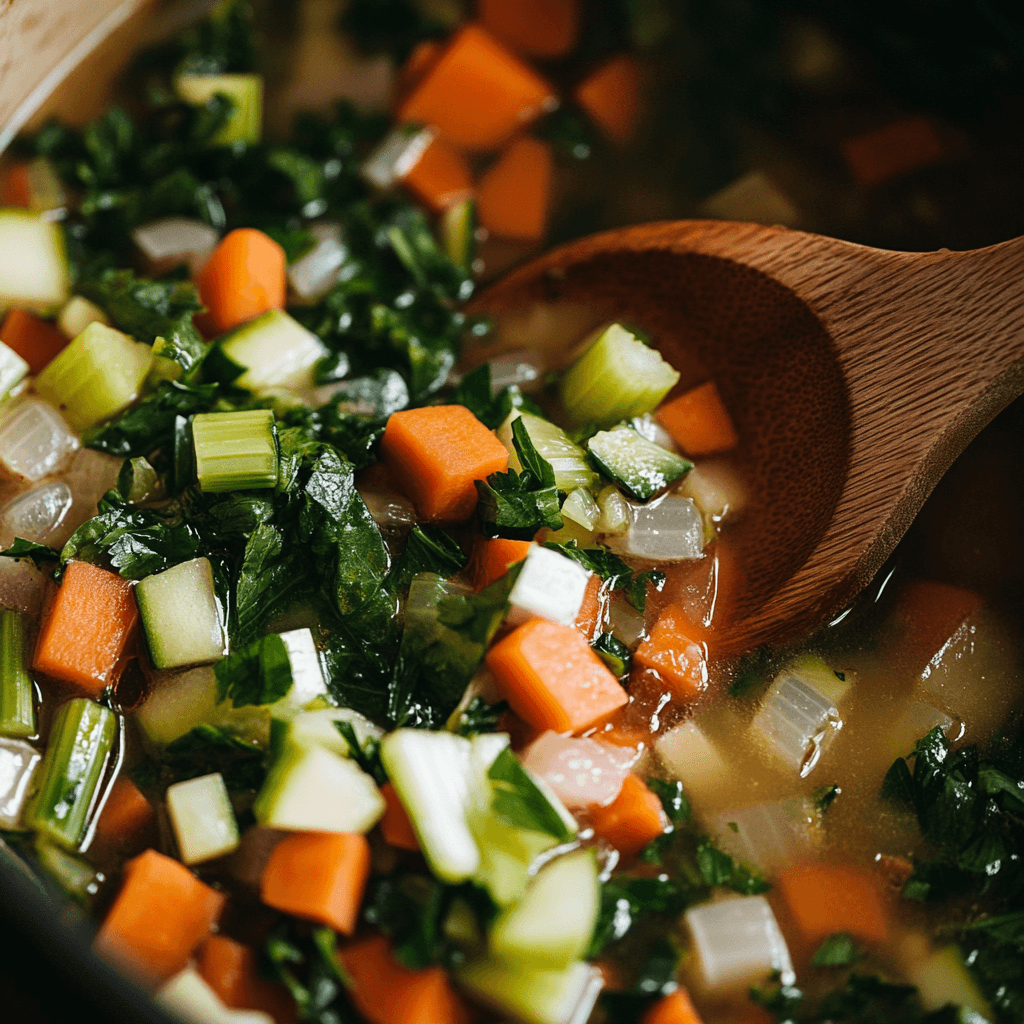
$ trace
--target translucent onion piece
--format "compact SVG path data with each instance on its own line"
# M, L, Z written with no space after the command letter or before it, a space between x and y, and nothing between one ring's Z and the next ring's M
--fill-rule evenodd
M783 984L791 984L795 977L787 946L767 900L760 896L751 896L703 904L685 912L684 919L692 937L701 979L709 993L722 993L764 981L774 972L778 971Z
M633 747L617 747L588 738L567 737L547 730L527 747L522 758L524 767L544 780L549 787L570 810L596 804L603 806L612 802L618 795L624 780L639 755Z
M642 416L633 417L630 422L634 430L648 440L671 452L679 453L679 449L672 437L651 413L647 413Z
M619 594L613 594L610 603L610 628L616 637L632 649L645 636L645 615L637 609Z
M22 813L33 786L34 775L42 759L40 753L27 743L19 740L0 738L0 827L11 830L18 830L22 824Z
M772 683L751 725L768 740L773 750L803 777L813 770L823 752L843 723L837 704L840 690L830 687L831 692L825 693L817 666L808 667L798 664L782 671Z
M360 167L360 175L371 184L380 189L387 189L409 172L434 140L435 132L430 129L417 130L407 125L402 125L390 132Z
M326 686L318 652L310 629L304 628L281 633L280 637L287 651L293 679L292 686L286 698L290 703L299 707L304 707L319 696L326 694Z
M74 497L74 504L70 513L55 532L51 542L55 545L63 544L74 530L97 514L97 502L107 491L115 488L123 459L87 448L83 448L76 453L63 477Z
M767 873L799 857L812 845L816 818L812 804L803 798L794 797L788 799L736 808L718 813L709 822L714 837L722 848L743 863L755 866Z
M655 741L655 751L672 777L683 782L685 788L700 801L712 798L715 793L732 782L732 773L713 743L695 723L687 721L673 728Z
M67 485L60 482L53 482L36 488L16 498L0 510L0 536L6 547L17 537L41 543L48 543L54 534L58 530L72 508L73 496Z
M601 491L598 496L598 504L601 510L601 516L596 526L599 531L611 534L623 534L628 531L630 524L630 505L618 489L613 486L608 486Z
M168 217L137 227L131 233L131 238L144 257L151 265L168 269L176 263L186 262L194 276L202 267L218 243L218 232L212 227L197 220L180 217Z
M538 388L542 382L543 364L538 353L530 349L502 354L501 358L490 361L492 393L496 396L507 387L516 386L525 392Z
M156 994L155 1000L188 1024L273 1024L273 1019L263 1011L234 1009L226 1006L193 966L188 966L164 984Z
M26 399L13 407L0 423L0 461L11 472L35 481L60 470L81 443L57 411L45 402L37 399Z
M0 607L13 609L33 618L38 618L45 601L49 580L29 559L16 559L3 556L0 560Z
M569 493L562 505L561 511L563 518L568 518L589 531L594 531L601 516L601 510L591 492L587 489L580 487Z
M348 258L348 251L341 240L341 227L336 223L325 222L312 225L309 229L317 240L316 246L288 267L288 279L294 291L304 299L319 299L337 282L339 270Z
M390 490L366 490L360 492L362 498L374 520L382 527L395 529L405 533L416 523L418 518L414 506L405 496Z
M647 505L631 505L631 525L623 538L615 540L611 546L622 553L658 561L696 559L702 557L704 542L704 526L701 514L692 500L670 494Z
M97 322L104 324L109 324L109 320L103 310L82 296L75 295L61 309L58 319L58 325L63 334L69 339L73 339L84 330L90 323Z
M678 490L679 494L693 499L698 508L714 522L734 517L742 511L748 500L746 487L738 472L726 462L714 460L700 463L686 476Z

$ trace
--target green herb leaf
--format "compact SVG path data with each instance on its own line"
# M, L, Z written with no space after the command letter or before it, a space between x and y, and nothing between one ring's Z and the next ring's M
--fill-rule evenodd
M605 548L579 549L574 542L563 544L548 542L546 546L577 562L600 577L613 590L621 590L632 605L639 611L645 610L648 583L659 590L665 581L665 575L657 570L634 573L622 559Z
M48 546L16 537L10 547L0 551L0 557L23 558L29 558L37 564L60 560L60 553L54 549Z
M573 838L574 833L522 767L515 755L507 748L498 755L488 773L494 792L493 810L511 826L549 834L561 842L568 842Z
M240 650L234 652L214 665L218 688L218 701L230 700L234 707L271 704L287 695L293 683L291 665L285 645L278 634L268 634Z
M816 967L826 968L851 966L862 956L850 933L835 933L826 938L813 955L811 959L811 964Z

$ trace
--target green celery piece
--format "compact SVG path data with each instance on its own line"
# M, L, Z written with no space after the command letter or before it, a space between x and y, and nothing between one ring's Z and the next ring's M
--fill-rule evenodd
M570 492L560 508L563 518L571 520L589 531L594 531L601 515L600 507L590 491L584 488L577 488Z
M81 430L108 419L128 406L138 396L149 369L152 357L150 346L135 341L126 334L98 322L93 322L50 362L35 380L35 387L38 394L59 409L72 427Z
M467 272L471 271L476 251L476 228L477 224L476 201L470 197L451 207L442 215L440 226L441 239L444 250L451 261Z
M210 139L211 145L231 145L238 143L253 145L259 142L262 134L263 77L256 74L184 74L177 78L176 89L181 98L193 106L203 106L218 94L226 95L232 102L233 110L223 125Z
M37 838L35 849L37 859L40 865L55 882L69 895L79 903L87 906L98 890L100 881L94 868L85 858L71 854L57 846L41 838Z
M539 455L551 465L556 487L561 491L570 492L578 488L590 488L598 483L597 475L588 463L584 450L570 440L561 428L542 417L514 409L496 431L497 437L510 452L509 466L519 472L523 469L513 442L513 424L518 418L526 429L529 438Z
M52 725L48 746L40 769L41 787L28 818L30 827L58 845L71 850L77 849L83 837L98 785L102 777L118 731L117 716L110 710L86 698L73 698L59 709Z
M208 493L247 489L267 489L276 486L278 475L278 457L273 412L267 408L219 413L203 413L195 416L192 425L197 473L200 489Z
M619 324L612 324L603 329L591 345L564 374L560 383L560 394L566 414L572 426L588 424L607 426L631 417L651 412L680 378L679 373L665 361L655 349L650 348Z
M34 702L33 683L27 672L28 656L23 618L16 611L5 609L0 612L0 735L15 737L35 736L37 729Z
M66 301L70 276L63 229L59 223L45 220L36 214L25 210L0 209L0 247L5 257L0 270L0 308L15 306L29 310L45 312L54 310Z

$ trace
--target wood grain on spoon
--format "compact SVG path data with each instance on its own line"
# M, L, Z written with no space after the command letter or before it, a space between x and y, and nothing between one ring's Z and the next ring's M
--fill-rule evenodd
M732 650L795 637L832 617L868 582L893 548L944 471L982 427L1024 389L1024 238L973 252L900 253L884 251L786 229L717 222L672 222L613 231L571 243L530 263L487 290L473 305L473 311L500 313L552 301L592 304L603 316L640 325L683 375L677 391L713 376L741 433L741 461L754 497L734 535L746 579L734 620L719 639Z

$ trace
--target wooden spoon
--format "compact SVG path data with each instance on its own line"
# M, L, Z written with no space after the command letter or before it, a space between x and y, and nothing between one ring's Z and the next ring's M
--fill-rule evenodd
M984 425L1024 389L1024 238L972 252L901 253L885 251L791 230L733 223L686 221L646 225L603 233L560 247L514 272L477 298L471 312L501 313L559 301L592 305L601 318L622 320L646 329L667 360L683 373L676 392L714 378L741 437L740 461L753 496L735 533L745 584L734 615L719 637L732 650L798 637L836 614L866 584L888 556L947 467Z

